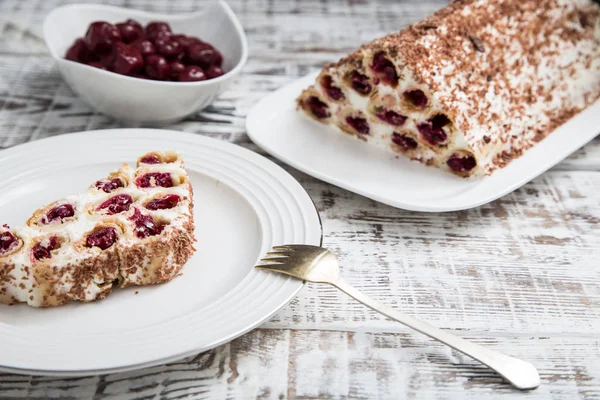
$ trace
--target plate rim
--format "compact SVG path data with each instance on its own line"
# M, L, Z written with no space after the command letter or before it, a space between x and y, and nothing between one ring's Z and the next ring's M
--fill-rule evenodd
M453 206L446 206L442 203L433 204L429 203L423 204L416 202L408 202L386 196L358 187L347 181L315 168L310 165L283 154L277 146L271 145L265 135L261 135L261 122L268 118L264 118L263 107L272 98L277 98L282 93L299 86L300 90L312 84L321 71L315 71L288 83L262 97L252 108L246 118L246 131L251 140L259 147L279 160L307 174L325 182L393 207L410 211L434 213L439 212L452 212L475 208L489 203L511 193L544 173L593 140L600 132L588 138L581 144L575 146L571 145L564 156L556 161L547 162L542 165L537 165L533 174L523 174L519 179L511 180L509 184L484 196L474 197L469 201ZM480 178L476 185L486 182L502 174L507 168L498 171L493 175ZM595 108L600 109L600 99L576 115L575 118ZM522 156L513 161L513 165L526 157L536 146ZM315 126L320 126L324 129L331 129L331 127L316 123ZM299 90L291 101L296 105L296 97L300 94ZM559 129L571 121L569 121L555 129ZM279 111L288 104L284 104Z
M314 201L303 186L288 171L262 155L234 143L206 136L201 134L158 128L110 128L106 129L91 130L69 133L48 137L16 145L0 151L0 160L14 152L25 151L31 146L44 146L55 141L66 140L74 136L97 135L96 138L109 132L113 134L132 132L133 136L149 131L157 135L171 135L165 140L173 139L177 136L191 140L194 145L210 148L205 143L209 143L239 152L247 156L246 158L257 163L264 163L274 169L271 178L279 174L299 189L312 206L310 210L316 218L318 225L318 243L322 247L323 239L323 227L321 217ZM59 369L30 369L5 365L0 365L0 371L24 375L75 377L130 371L166 364L212 349L228 342L256 328L269 319L291 301L305 285L304 281L290 278L296 287L280 299L277 305L245 326L217 340L211 342L201 347L196 347L183 352L145 362L98 369L91 368L78 370ZM312 228L308 225L304 225L308 232ZM238 285L225 294L230 294ZM196 171L205 175L203 171ZM140 140L141 136L134 139ZM253 210L254 205L250 204ZM186 164L186 169L190 169ZM317 228L315 224L313 228Z

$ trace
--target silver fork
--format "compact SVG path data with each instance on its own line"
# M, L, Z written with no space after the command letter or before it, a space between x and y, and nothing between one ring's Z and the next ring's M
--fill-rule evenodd
M259 260L263 263L255 268L286 274L296 278L311 282L326 283L334 286L370 308L390 318L441 342L477 360L491 368L502 376L515 387L522 390L533 389L539 386L540 382L539 374L534 366L526 362L497 352L473 343L423 322L380 303L364 294L349 284L341 277L338 260L329 250L320 247L307 245L286 245L273 247L273 251L267 253L267 257Z

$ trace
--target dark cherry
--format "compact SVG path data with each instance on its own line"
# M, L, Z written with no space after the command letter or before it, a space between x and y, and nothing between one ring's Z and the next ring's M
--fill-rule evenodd
M371 86L369 82L369 78L365 75L361 74L357 71L353 71L350 75L350 79L352 88L359 93L365 95L371 93Z
M113 66L113 71L120 74L127 75L133 75L138 73L144 66L144 60L141 53L134 47L121 42L115 44L114 50L115 56Z
M37 260L44 258L51 258L51 251L56 249L59 244L58 238L56 236L52 236L48 238L48 242L46 246L43 246L41 242L35 245L32 249L32 256Z
M213 65L220 67L222 66L223 59L222 55L219 50L218 50L213 46L212 46L215 53L215 57L213 61Z
M91 24L88 29L85 36L85 41L88 48L91 52L98 55L112 51L113 45L121 40L121 36L119 30L113 25L104 21L98 21Z
M345 98L345 97L342 91L339 87L333 85L332 81L332 77L328 75L325 75L321 80L321 84L328 96L329 97L334 100L340 100Z
M218 66L216 65L212 65L204 71L208 79L211 79L224 75L224 71Z
M97 56L98 60L96 62L100 63L99 64L104 66L107 70L111 71L113 68L114 63L116 55L116 53L113 47L113 50L108 53Z
M185 52L187 60L191 64L197 65L203 68L207 68L211 65L215 64L218 60L218 56L216 51L213 46L207 43L201 42L197 42L191 44L187 46Z
M468 155L462 156L455 152L447 161L447 165L453 170L457 172L467 172L473 169L476 165L476 161L473 155Z
M439 114L428 120L417 125L417 128L425 140L434 145L444 143L447 139L447 133L443 129L444 126L450 123L450 121L444 114Z
M307 105L311 111L314 116L318 118L326 118L330 116L329 108L327 104L323 102L316 96L312 96L307 100Z
M92 66L92 67L104 70L108 70L108 68L101 62L97 61L94 61L90 62L86 65Z
M124 187L124 184L121 178L114 178L110 180L101 180L96 182L95 187L100 190L102 190L107 193L109 193L119 188Z
M132 19L128 19L125 22L116 24L116 26L119 30L122 40L126 43L130 43L144 36L144 30L142 26L136 21Z
M170 27L168 23L161 21L155 21L147 24L145 31L147 38L154 41L161 32L172 32Z
M118 194L108 199L99 205L96 210L106 210L109 215L117 214L128 210L133 202L133 198L127 194Z
M87 247L98 247L103 250L107 249L115 243L117 239L117 230L113 227L105 227L94 230L87 238L86 243Z
M174 207L178 204L180 200L180 196L173 194L169 194L161 198L157 198L152 200L146 204L146 208L151 210L155 210L170 209Z
M193 37L189 37L183 34L174 34L176 35L172 35L172 38L178 41L184 48L193 43L195 43L202 42L198 39Z
M383 121L384 121L392 125L399 126L403 125L407 119L407 117L395 112L396 111L389 110L385 110L385 109L381 111L376 113L376 116Z
M171 60L177 58L184 53L184 48L179 41L175 39L171 36L167 36L155 39L155 46L157 53L161 54L167 59Z
M68 203L64 203L53 208L46 213L46 223L52 222L56 220L62 220L62 219L74 216L75 212L74 206Z
M172 32L166 31L159 31L153 41L156 44L157 41L170 38L173 36Z
M393 132L391 140L394 143L401 147L404 151L415 149L417 148L418 144L416 140L405 134L401 134L396 132Z
M441 128L447 125L451 122L447 116L443 114L437 114L432 118L430 120L431 122L433 127L437 128Z
M193 65L186 67L179 75L178 80L181 82L186 82L201 81L206 80L206 75L200 67Z
M72 61L83 63L87 63L91 60L91 55L83 38L78 38L68 50L66 54L65 58Z
M184 71L186 67L184 64L178 61L173 61L169 63L170 72L170 76L171 80L178 80L179 78L180 73Z
M0 255L4 254L10 251L16 246L18 245L18 240L11 232L7 231L0 233Z
M144 57L155 53L156 51L154 44L149 40L147 39L141 38L131 43L130 45L139 51Z
M145 71L148 76L153 79L160 80L167 80L170 74L169 65L165 58L159 55L152 54L146 57Z
M436 145L445 142L447 139L447 135L442 129L438 129L434 128L430 122L426 121L418 125L417 128L425 140L431 144Z
M388 58L387 59L384 52L380 52L375 54L371 68L374 71L382 75L381 77L381 81L390 85L394 87L397 85L399 78L396 70L392 62Z
M159 224L156 224L153 219L151 215L143 215L138 208L134 208L134 214L128 219L133 222L134 222L135 226L134 230L137 237L141 239L159 234L163 230L164 226Z
M346 116L346 121L353 129L359 133L364 135L368 135L370 130L369 126L365 118L359 117L354 117L348 116L347 118Z
M160 158L155 154L149 154L140 159L141 164L142 163L149 164L160 164L161 162Z
M157 172L151 172L140 176L136 180L136 185L141 188L154 187L172 187L173 185L171 174L166 172L165 173Z
M414 106L419 108L423 108L427 106L428 102L428 98L423 91L418 89L408 90L403 93L404 97Z

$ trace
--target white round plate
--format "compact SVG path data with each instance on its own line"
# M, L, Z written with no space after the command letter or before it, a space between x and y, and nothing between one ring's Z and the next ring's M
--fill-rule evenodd
M22 305L8 306L0 304L0 370L16 373L77 376L121 371L161 364L209 349L231 340L259 325L292 299L303 286L301 281L252 268L260 257L274 245L289 243L321 245L322 234L319 216L309 196L295 179L277 165L255 153L232 144L190 133L147 129L117 129L68 134L24 144L0 152L0 222L21 226L35 209L65 195L83 192L92 183L125 162L134 163L138 156L152 150L175 150L183 157L194 190L197 251L182 270L182 275L165 284L148 287L116 289L104 300L90 303L75 303L48 309L37 309Z
M318 73L314 73L279 89L261 100L251 111L247 118L247 131L252 140L263 149L284 162L314 177L394 207L416 211L435 212L452 211L472 208L492 201L518 188L561 161L573 152L591 140L599 133L600 119L600 100L557 129L553 133L506 167L483 179L464 179L369 145L349 135L341 134L338 129L312 120L296 110L296 99L305 88L314 83Z

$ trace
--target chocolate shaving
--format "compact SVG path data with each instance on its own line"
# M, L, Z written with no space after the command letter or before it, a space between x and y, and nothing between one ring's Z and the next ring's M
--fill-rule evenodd
M478 38L473 36L469 36L469 38L475 49L479 52L485 52L485 48L482 41Z
M424 24L420 27L424 30L437 29L437 26L432 24L424 23L426 24Z
M532 140L537 143L539 142L545 138L545 134L539 129L538 129L534 132L536 132Z
M489 136L485 135L484 137L483 135L483 140L486 144L490 143L491 139Z
M584 13L580 13L579 16L579 22L582 28L585 29L592 27L593 25L591 18L588 14Z

